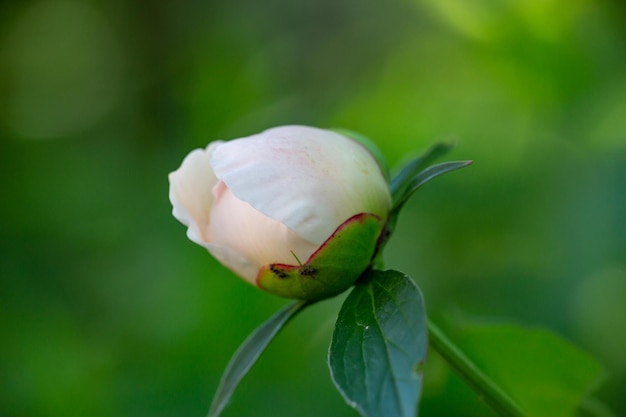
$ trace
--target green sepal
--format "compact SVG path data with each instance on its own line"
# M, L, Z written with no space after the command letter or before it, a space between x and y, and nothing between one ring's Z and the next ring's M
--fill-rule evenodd
M381 219L375 215L367 213L361 213L352 217L342 224L324 244L302 265L271 264L261 268L257 276L257 286L273 294L288 298L307 300L319 300L337 295L352 286L362 273L369 266L377 247L377 243L382 227Z

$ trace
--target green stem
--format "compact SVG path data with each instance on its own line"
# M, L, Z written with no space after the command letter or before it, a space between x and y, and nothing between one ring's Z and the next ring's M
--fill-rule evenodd
M429 341L431 345L473 390L489 405L498 413L504 417L526 417L526 415L514 401L473 363L465 354L448 339L445 335L432 321L428 320Z

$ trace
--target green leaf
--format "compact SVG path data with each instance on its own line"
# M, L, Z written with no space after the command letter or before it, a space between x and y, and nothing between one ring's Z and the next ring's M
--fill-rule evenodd
M447 143L438 143L431 147L421 156L414 159L402 168L398 174L391 180L390 187L392 195L392 208L388 219L387 226L386 237L380 242L379 249L380 254L387 241L394 231L400 211L403 206L413 194L419 188L436 177L472 164L472 161L458 161L448 162L428 167L433 161L446 153L453 148L453 144Z
M306 307L313 303L305 301L297 301L286 306L278 312L262 325L252 332L232 357L220 381L218 388L211 405L208 417L216 417L220 415L239 383L251 368L265 349L287 322Z
M425 169L417 173L415 171L443 152L443 148L434 147L426 156L418 159L411 163L392 180L392 207L387 224L387 231L385 239L380 243L379 250L380 254L387 241L394 232L400 211L403 206L418 188L435 178L446 173L471 165L473 161L455 161L438 164ZM408 175L415 175L411 177Z
M390 186L394 202L404 195L406 190L413 179L419 173L435 160L444 155L452 149L454 145L450 143L437 143L430 148L422 155L414 159L403 167L396 176L392 180Z
M446 173L471 165L474 161L454 161L438 164L430 167L420 172L414 177L409 180L407 180L402 194L394 195L393 206L393 210L395 211L399 210L404 203L408 200L415 191L428 182L437 177Z
M455 337L458 345L483 372L487 374L518 403L527 415L534 417L573 417L585 396L598 380L602 373L601 366L594 358L551 332L543 329L522 327L508 324L489 325L472 323L463 325L456 330Z
M397 271L380 271L370 270L355 287L344 303L339 314L329 350L329 365L333 381L349 405L355 408L365 417L415 417L417 410L417 404L421 393L422 379L421 364L425 359L427 348L427 333L425 309L421 293L411 278Z

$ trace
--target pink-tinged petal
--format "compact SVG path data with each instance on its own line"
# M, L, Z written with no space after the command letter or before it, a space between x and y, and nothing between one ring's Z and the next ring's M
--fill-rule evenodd
M214 202L212 210L208 235L210 243L228 249L239 256L222 262L228 267L254 284L259 267L275 262L288 263L297 263L294 253L299 259L306 260L315 252L318 246L301 238L283 224L266 216L247 203L237 199L221 180L214 188Z
M249 283L257 286L256 277L259 268L255 265L233 250L227 247L209 243L204 245L213 256L221 263Z
M208 242L208 231L213 200L212 190L218 181L210 164L212 153L224 142L213 142L205 149L197 149L188 154L182 163L179 169L169 174L169 198L173 208L173 216L188 227L187 235L193 242L203 245Z
M216 176L223 181L237 198L246 202L265 215L282 223L304 239L317 245L322 244L341 223L355 214L364 212L371 213L385 219L391 203L388 185L374 158L362 145L342 135L330 131L304 126L284 126L268 130L257 135L225 143L216 150L211 160Z

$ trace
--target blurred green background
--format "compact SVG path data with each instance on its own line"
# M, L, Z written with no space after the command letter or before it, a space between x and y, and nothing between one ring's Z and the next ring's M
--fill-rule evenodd
M430 313L439 318L457 314L508 320L549 328L596 356L606 368L606 377L595 393L618 415L626 414L626 82L626 7L622 1L550 0L439 0L197 1L164 2L55 0L4 2L0 5L0 294L0 416L204 416L227 360L248 333L286 302L252 288L217 264L205 250L185 239L185 228L170 215L167 176L191 149L205 146L210 140L246 136L276 125L297 123L357 130L377 141L393 166L440 140L458 140L458 147L448 159L474 159L473 166L430 183L408 204L386 254L387 265L410 273L423 289ZM357 416L332 388L325 354L342 296L311 308L284 330L242 385L224 416ZM485 416L491 412L433 355L428 363L421 415Z

